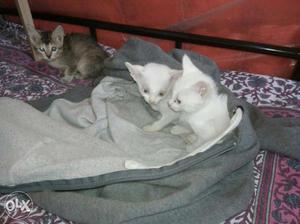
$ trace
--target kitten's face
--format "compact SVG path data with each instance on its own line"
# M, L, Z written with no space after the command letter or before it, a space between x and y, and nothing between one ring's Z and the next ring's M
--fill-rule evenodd
M37 53L45 60L49 61L53 60L57 58L62 54L63 50L63 44L64 32L63 27L59 26L52 32L38 32L34 29L29 29L28 33L31 41Z
M200 81L188 88L181 90L177 93L175 87L174 88L175 92L174 90L171 100L169 101L169 105L171 109L177 112L194 112L199 110L203 105L205 101L204 96L205 98L206 90L206 83Z
M170 89L172 83L174 78L182 72L180 71L171 69L164 65L153 63L149 63L144 66L136 65L132 65L127 62L125 64L129 70L130 74L137 84L139 89L139 91L147 103L154 105L158 103L169 93Z
M174 85L172 93L172 97L169 101L169 105L172 110L179 112L194 112L200 109L203 105L206 97L209 84L205 80L199 81L200 74L199 76L200 71L185 54L183 58L183 75L178 79Z

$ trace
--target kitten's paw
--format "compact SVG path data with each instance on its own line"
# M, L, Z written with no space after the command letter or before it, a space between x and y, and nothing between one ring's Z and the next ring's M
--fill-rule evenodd
M184 138L185 143L188 144L192 144L197 141L198 137L194 134L191 134L185 137Z
M65 75L62 79L64 83L65 82L68 83L72 81L74 77L69 75Z
M155 132L161 130L161 128L154 125L147 125L143 127L143 130L149 132Z
M181 126L177 125L176 125L172 127L170 131L170 133L174 135L178 135L187 133L191 132L189 130Z
M143 169L147 167L142 164L136 161L132 160L126 160L124 165L126 169Z
M188 153L190 153L194 151L198 148L197 146L193 144L190 144L186 146L186 149Z
M191 144L188 144L186 147L187 152L189 152L189 153L194 151L197 150L198 152L202 152L207 150L206 148L202 149L204 148L201 148L204 142L197 140L195 141Z
M191 144L190 144L186 146L186 151L189 153L193 152L195 149L193 145Z

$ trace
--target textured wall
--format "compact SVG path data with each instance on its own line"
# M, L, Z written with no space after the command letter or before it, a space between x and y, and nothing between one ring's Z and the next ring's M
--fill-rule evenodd
M300 46L300 5L299 0L180 0L63 0L29 0L32 10L42 12L49 12L66 15L75 16L121 23L180 31L237 39L268 43L289 46ZM219 65L223 69L227 69L289 77L294 65L294 61L271 56L241 52L237 51L190 45L186 44L183 48L193 50L213 58ZM121 46L131 35L121 34L100 30L97 32L99 41L117 48ZM163 49L167 50L173 47L174 43L167 41L163 41L152 39L147 39L161 45ZM55 25L48 22L36 21L37 27L44 29L52 29ZM85 28L73 26L65 26L68 32L89 32ZM13 0L6 0L6 4L13 7L14 5Z

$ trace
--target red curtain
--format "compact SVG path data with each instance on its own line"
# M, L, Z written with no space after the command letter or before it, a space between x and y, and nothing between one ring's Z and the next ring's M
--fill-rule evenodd
M33 11L57 13L58 14L88 18L135 25L201 34L216 36L221 37L266 43L289 46L300 46L300 5L298 0L200 0L107 0L62 0L58 1L48 0L28 0ZM234 70L273 75L285 77L289 77L294 67L295 61L276 57L230 50L184 44L183 47L205 55L214 59L221 68L227 70ZM130 35L98 30L97 33L99 42L118 48L130 37ZM144 38L160 45L163 49L168 50L174 47L174 43L150 38ZM56 24L42 21L35 21L38 28L49 30L56 26ZM66 25L65 28L68 32L88 32L88 29L81 27ZM5 0L5 4L10 7L14 7L14 0Z

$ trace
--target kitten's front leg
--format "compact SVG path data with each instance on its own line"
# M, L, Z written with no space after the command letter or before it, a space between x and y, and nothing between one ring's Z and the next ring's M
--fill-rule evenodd
M159 120L155 122L150 125L147 125L143 127L144 132L145 131L152 132L159 131L169 124L174 120L175 120L176 117L172 116L170 116L162 115L162 116Z
M204 143L203 139L198 137L195 135L196 136L196 140L195 138L194 141L190 144L186 146L188 147L186 147L188 152L191 152L198 148Z
M74 77L74 73L75 71L69 67L66 67L64 71L64 77L61 79L65 82L70 82L72 81Z
M72 81L74 77L69 75L63 75L65 76L61 79L65 82L68 83Z
M191 145L197 141L198 140L198 136L197 135L193 133L194 134L190 134L184 137L184 139L185 143Z
M176 135L186 134L191 132L191 130L189 130L189 129L179 125L176 125L172 127L170 131L171 134Z

